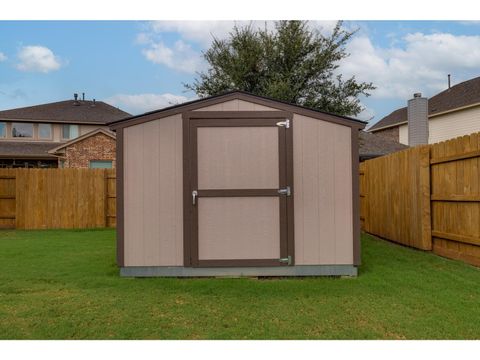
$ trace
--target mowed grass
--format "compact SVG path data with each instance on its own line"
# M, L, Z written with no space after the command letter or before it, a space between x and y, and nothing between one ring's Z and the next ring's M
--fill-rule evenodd
M406 248L365 235L362 239L363 262L359 278L230 279L120 278L114 259L114 230L89 231L0 231L0 339L480 339L480 270L462 263L441 258L434 255Z

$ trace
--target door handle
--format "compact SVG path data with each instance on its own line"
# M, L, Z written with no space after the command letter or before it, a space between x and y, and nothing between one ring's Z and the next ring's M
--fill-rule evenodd
M198 196L198 194L197 190L193 190L192 193L192 204L195 205L196 205L196 200Z

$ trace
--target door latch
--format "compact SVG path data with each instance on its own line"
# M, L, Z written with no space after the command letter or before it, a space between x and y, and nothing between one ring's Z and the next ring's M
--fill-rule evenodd
M279 189L278 192L278 194L282 195L291 196L291 191L290 186L287 186L287 187L283 189Z
M279 122L276 123L277 126L283 127L283 126L288 129L289 127L290 129L290 121L288 118L287 120Z
M193 190L192 193L192 204L195 205L196 205L196 200L198 196L198 194L197 190Z
M292 258L290 255L285 258L281 258L280 257L279 262L284 264L291 265L292 263Z

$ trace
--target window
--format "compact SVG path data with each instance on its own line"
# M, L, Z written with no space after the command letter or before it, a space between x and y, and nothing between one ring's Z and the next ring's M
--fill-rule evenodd
M0 122L0 138L2 138L6 137L6 123L2 122Z
M110 160L90 160L89 168L107 168L109 169L112 168L112 161Z
M50 124L39 124L38 130L39 132L39 139L52 139L52 125Z
M13 123L12 126L12 137L31 138L33 137L33 124L31 123Z
M73 139L79 136L79 126L77 125L73 125L69 124L67 125L63 125L63 136L62 134L63 139Z

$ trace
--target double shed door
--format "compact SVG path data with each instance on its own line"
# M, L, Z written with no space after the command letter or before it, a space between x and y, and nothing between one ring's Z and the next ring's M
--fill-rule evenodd
M188 153L189 180L188 193L191 201L184 201L189 210L186 219L186 251L185 260L192 266L283 266L293 264L293 175L292 122L290 112L191 112L183 125L188 125L189 130Z

